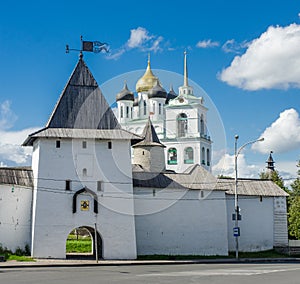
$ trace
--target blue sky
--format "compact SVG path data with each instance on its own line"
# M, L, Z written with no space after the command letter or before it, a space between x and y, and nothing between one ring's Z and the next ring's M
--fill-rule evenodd
M65 53L65 45L69 44L70 48L80 48L80 34L87 40L97 40L109 43L111 54L85 54L84 59L100 85L125 73L145 69L148 51L150 52L152 68L182 74L183 62L183 51L187 48L188 54L189 78L206 92L219 113L224 126L225 136L224 149L216 147L214 154L214 173L232 174L233 164L232 158L235 133L240 136L239 145L264 135L266 140L244 150L239 159L240 175L256 177L264 167L269 151L273 150L277 168L286 179L296 175L300 144L299 98L300 76L300 3L291 0L283 1L188 1L84 1L2 1L0 13L0 56L1 60L0 77L0 163L7 166L28 164L30 160L30 150L17 147L31 130L44 126L78 59L78 52ZM104 93L109 103L113 103L116 90ZM162 82L167 90L169 83ZM134 83L128 87L134 89ZM121 83L116 89L122 89Z

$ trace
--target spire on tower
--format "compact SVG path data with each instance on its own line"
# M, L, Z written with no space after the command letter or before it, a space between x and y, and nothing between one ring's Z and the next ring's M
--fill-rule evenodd
M275 163L272 156L273 151L270 151L270 154L268 160L266 161L267 165L266 167L268 171L273 172L275 169L274 163Z
M187 87L188 85L188 77L187 62L187 52L185 49L184 54L184 86Z

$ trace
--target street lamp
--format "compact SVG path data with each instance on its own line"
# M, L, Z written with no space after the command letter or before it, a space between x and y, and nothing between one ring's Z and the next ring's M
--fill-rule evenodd
M243 148L250 144L256 143L257 142L264 141L264 138L262 138L248 142L243 145L237 150L237 142L240 136L236 135L235 136L234 154L235 160L234 158L235 170L235 197L234 201L235 211L235 220L234 235L236 242L236 259L240 258L239 257L239 245L238 238L240 235L240 229L238 226L239 209L238 202L238 177L237 164L237 160L238 156Z

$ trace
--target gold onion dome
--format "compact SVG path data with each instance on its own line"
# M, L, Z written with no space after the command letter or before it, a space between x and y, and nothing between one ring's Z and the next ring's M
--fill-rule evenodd
M134 94L128 89L127 84L125 81L123 89L118 93L116 97L116 101L125 100L129 100L134 101Z
M149 57L147 68L143 76L137 81L136 86L136 91L139 92L146 92L153 88L157 83L158 82L158 78L154 76L154 75L151 69L150 63L150 59Z

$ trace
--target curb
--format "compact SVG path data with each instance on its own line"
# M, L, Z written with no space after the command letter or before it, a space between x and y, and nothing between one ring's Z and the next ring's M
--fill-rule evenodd
M164 260L152 261L126 260L114 261L104 260L98 262L98 263L90 261L88 262L70 262L62 260L63 261L48 260L37 260L37 262L5 262L0 263L0 268L6 269L17 268L34 268L57 267L84 267L105 266L109 266L148 265L177 265L200 264L235 264L258 263L300 263L300 258L256 258L252 259L238 259L240 260L232 259L209 259L187 260Z

